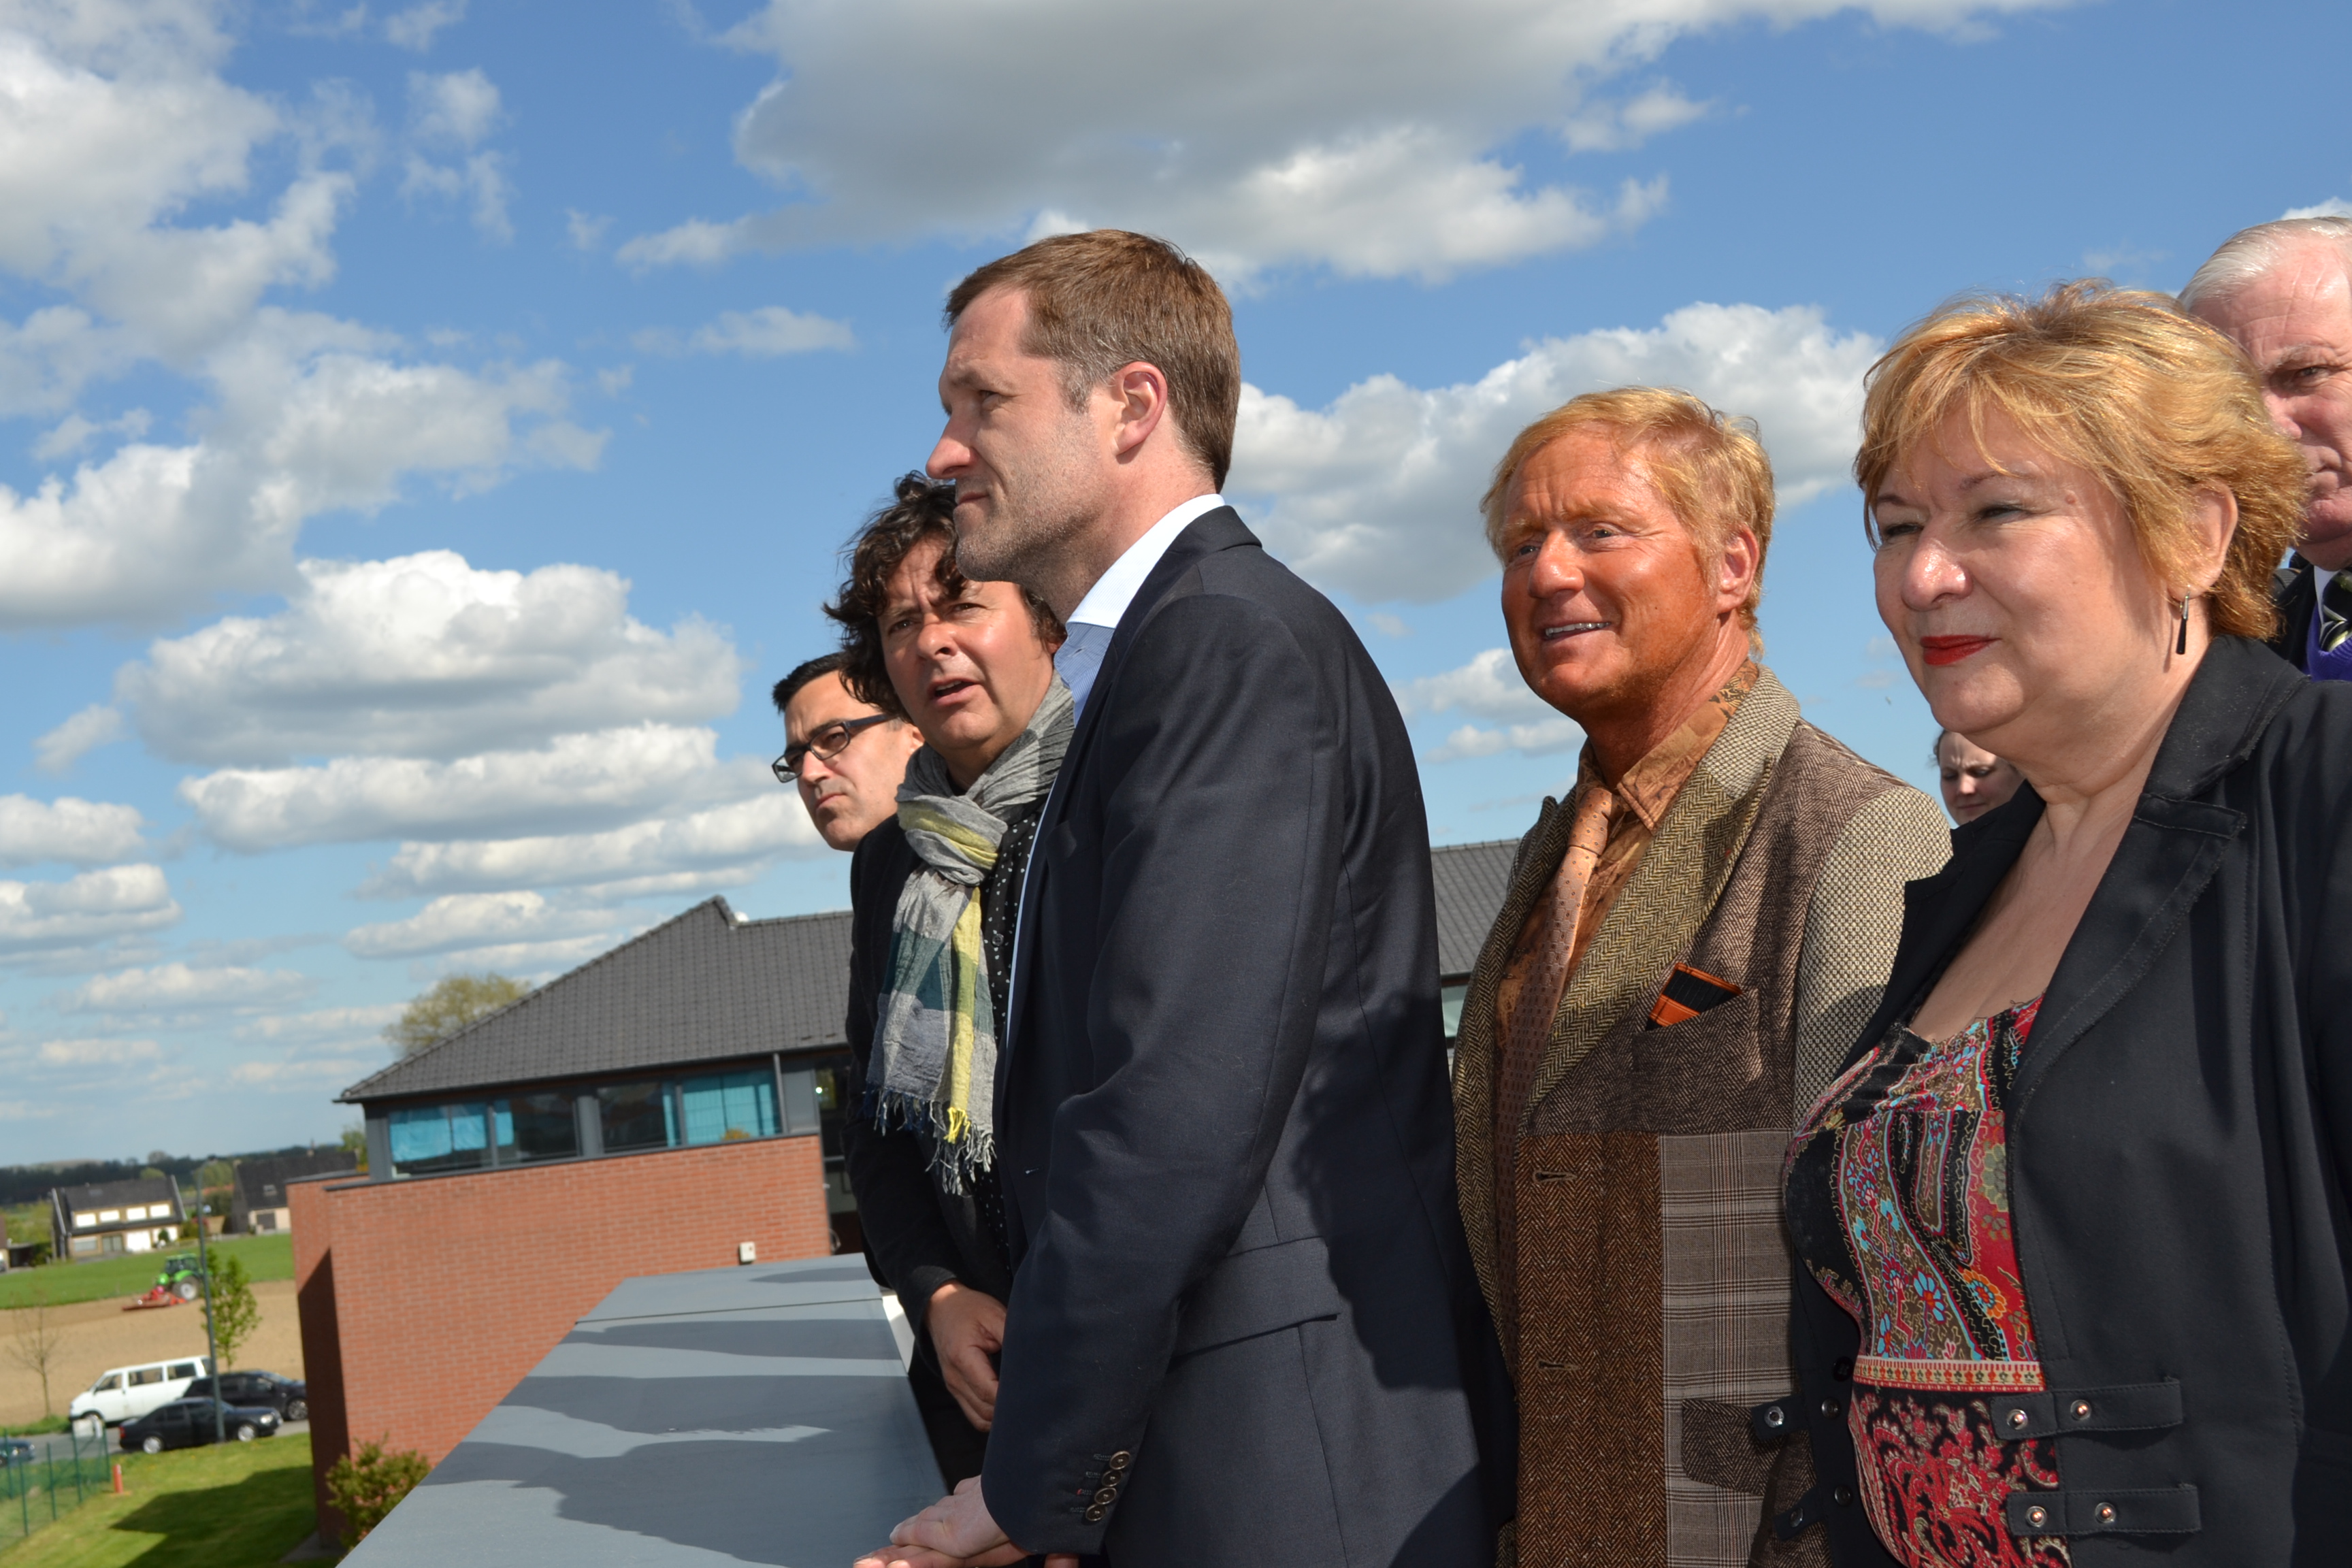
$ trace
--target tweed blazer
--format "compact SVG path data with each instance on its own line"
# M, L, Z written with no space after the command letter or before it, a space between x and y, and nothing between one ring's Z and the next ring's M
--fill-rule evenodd
M1766 1495L1801 1494L1811 1481L1802 1449L1776 1460L1748 1436L1748 1407L1789 1393L1787 1251L1779 1221L1779 1168L1790 1131L1876 1005L1900 927L1902 885L1941 866L1950 840L1935 804L1801 721L1795 700L1767 669L1684 785L1565 987L1509 1159L1497 1162L1492 1129L1497 986L1518 932L1563 860L1571 810L1549 801L1526 839L1466 997L1456 1051L1457 1180L1475 1268L1503 1333L1521 1411L1516 1553L1528 1563L1738 1564L1779 1552L1763 1528ZM1723 1004L1660 1027L1653 1010L1678 964L1702 971L1737 988ZM1516 1170L1517 1277L1501 1279L1496 1239L1496 1181Z

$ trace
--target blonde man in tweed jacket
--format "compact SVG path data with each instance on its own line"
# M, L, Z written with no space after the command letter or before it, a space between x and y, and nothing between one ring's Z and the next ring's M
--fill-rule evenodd
M1514 1372L1521 1415L1517 1519L1502 1555L1531 1568L1826 1560L1809 1516L1810 1456L1759 1441L1775 1425L1755 1408L1793 1388L1786 1332L1790 1264L1779 1216L1780 1162L1791 1128L1832 1076L1875 1005L1899 935L1903 884L1942 865L1949 841L1936 805L1801 720L1797 701L1756 658L1754 616L1773 510L1771 469L1752 427L1680 393L1635 388L1581 396L1529 426L1509 448L1486 500L1488 536L1503 563L1502 609L1522 678L1588 733L1575 787L1529 830L1465 1003L1455 1068L1459 1194L1478 1273Z

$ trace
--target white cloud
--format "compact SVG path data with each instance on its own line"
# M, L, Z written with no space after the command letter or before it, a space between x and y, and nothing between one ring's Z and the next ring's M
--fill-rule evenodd
M593 252L601 249L612 221L609 216L590 216L573 209L566 209L567 236L573 247L583 252Z
M60 773L87 752L120 740L125 731L121 712L110 705L94 704L81 710L57 727L36 739L37 765L45 773Z
M502 242L514 237L509 209L513 194L503 157L496 153L473 151L489 133L502 115L500 91L480 69L438 74L416 72L409 76L412 134L420 148L452 148L468 154L451 165L437 163L417 151L408 156L402 189L403 197L435 196L451 200L471 200L473 226L487 237Z
M1319 413L1245 384L1228 493L1272 500L1252 521L1272 550L1310 579L1365 600L1440 600L1460 592L1495 571L1476 508L1496 461L1520 427L1580 392L1633 383L1681 386L1729 413L1756 417L1773 458L1781 505L1793 506L1843 481L1857 436L1863 374L1882 347L1871 335L1831 331L1818 308L1700 304L1673 311L1654 329L1609 329L1538 342L1475 382L1425 391L1384 374L1350 387Z
M1498 730L1465 725L1451 732L1443 745L1425 753L1423 759L1433 763L1486 757L1512 750L1529 756L1551 755L1580 746L1585 734L1573 721L1557 716L1530 723L1513 724Z
M691 220L657 234L636 237L620 246L615 256L625 267L640 271L661 266L681 264L713 265L727 258L739 248L740 237L736 225Z
M503 108L499 90L479 68L440 74L412 72L408 79L413 132L419 142L470 149L485 139L499 121Z
M354 1082L383 1065L381 1059L349 1056L242 1062L230 1068L229 1080L240 1086L272 1092L326 1089Z
M42 1043L35 1056L42 1065L51 1068L122 1068L162 1061L166 1054L159 1042L152 1039L90 1038L58 1040Z
M631 342L643 352L674 355L687 353L732 353L747 357L773 357L819 350L849 350L856 347L854 334L847 323L817 315L798 313L783 307L769 306L745 312L727 311L688 337L667 329L650 329L635 333Z
M85 872L62 882L0 881L0 953L17 953L98 942L158 929L176 922L182 915L160 868L151 864L136 864Z
M501 243L512 240L514 233L508 208L513 194L500 154L482 152L467 157L461 165L441 165L412 153L408 161L401 192L404 197L436 196L456 201L470 200L472 224L486 237Z
M134 968L95 977L50 999L50 1005L59 1012L135 1013L222 1008L250 1008L283 1005L307 995L316 983L299 972L241 967L195 968L177 962L148 968Z
M1073 223L1114 225L1170 235L1230 278L1290 263L1328 267L1343 274L1434 277L1591 244L1641 225L1664 200L1663 179L1628 181L1605 196L1525 172L1501 151L1528 131L1551 131L1565 145L1591 92L1653 60L1675 39L1756 18L1788 25L1848 9L1845 0L1631 0L1613 5L1562 5L1555 0L1366 0L1342 12L1249 0L1208 0L1142 10L1062 0L982 7L942 0L873 0L853 6L773 0L726 37L736 48L773 58L779 72L738 120L736 155L786 192L787 205L750 218L692 221L623 247L625 263L707 262L744 248L1021 234ZM1861 8L1879 23L1948 28L2037 0L1878 0ZM1619 145L1688 116L1658 96L1613 110L1607 139ZM934 94L876 93L883 80L962 81L973 90ZM1148 62L1148 68L1102 69L1104 60Z
M137 440L146 435L152 425L152 416L143 408L133 408L116 420L98 423L73 414L37 439L31 449L35 458L47 462L75 455L100 436L118 433Z
M1465 724L1450 731L1443 744L1424 753L1424 760L1433 763L1496 755L1512 750L1529 756L1552 754L1580 745L1585 732L1574 721L1557 713L1524 683L1507 647L1487 648L1456 669L1403 682L1394 689L1401 710L1410 717L1457 711L1501 723L1500 729Z
M1623 101L1596 100L1585 105L1563 125L1562 135L1570 152L1633 150L1653 137L1710 116L1717 108L1714 101L1694 102L1671 84L1660 83Z
M38 802L18 793L0 797L0 865L25 865L50 861L91 865L129 860L142 851L142 816L133 806L63 797L52 802Z
M674 723L717 718L735 709L743 663L722 631L690 618L663 634L627 615L628 581L607 571L562 563L523 572L477 570L454 552L436 551L383 562L304 562L288 607L270 617L227 617L184 637L159 641L118 676L117 691L150 747L176 762L275 766L303 755L385 755L444 759L646 721Z
M316 319L299 320L264 311L262 331L214 362L226 395L204 440L184 447L128 444L101 464L80 466L69 484L53 477L29 496L0 485L0 552L12 565L0 583L0 626L21 627L105 619L151 620L202 604L218 591L289 585L295 539L309 518L335 510L373 510L395 500L408 472L444 473L458 491L487 488L509 468L529 463L593 468L604 439L564 421L566 372L552 363L473 374L444 364L399 364L341 346L366 335Z
M382 1028L396 1020L405 1009L405 1004L390 1004L317 1009L298 1014L264 1016L237 1025L233 1033L240 1039L298 1042L380 1037Z
M1394 689L1401 710L1408 716L1461 710L1489 720L1538 719L1550 716L1553 710L1525 684L1507 647L1484 650L1459 668L1406 681Z
M415 957L462 948L543 942L551 938L593 936L610 931L620 918L609 910L561 907L534 891L450 894L434 900L415 915L402 921L361 926L347 933L343 945L361 958Z
M362 887L362 895L401 897L467 889L503 889L593 884L599 893L615 898L702 889L714 873L734 880L747 879L761 866L784 853L815 853L824 849L794 793L779 790L741 802L668 820L649 821L599 834L539 837L481 842L404 843L387 866Z
M228 848L255 853L306 844L399 838L506 838L534 830L595 831L642 819L661 810L712 805L777 788L764 765L746 757L721 764L715 756L715 734L708 729L642 724L628 728L566 735L535 750L489 752L446 763L404 758L339 757L323 765L279 769L230 769L184 781L177 790L208 834Z
M394 46L420 53L429 49L437 33L464 20L467 7L467 0L430 0L401 11L387 17L383 28L385 39Z
M0 327L0 415L63 416L38 446L46 460L65 461L107 433L126 442L24 492L0 487L0 627L163 620L204 606L220 594L284 587L300 527L322 511L376 509L398 498L405 475L441 474L459 491L482 488L526 463L593 466L602 438L565 422L566 374L560 365L462 367L407 363L399 341L322 316L294 314L266 301L271 290L321 286L336 270L330 241L358 182L332 161L364 159L373 133L364 108L347 92L285 110L219 76L228 48L209 5L15 8L0 38L0 273L68 298ZM205 384L212 397L190 416L201 437L183 444L150 441L142 415L104 421L72 406L86 384L151 361ZM476 72L427 79L418 124L448 146L488 129L497 90ZM487 229L503 226L507 185L495 154L475 153L453 172ZM275 189L256 186L257 156L290 143L290 171ZM233 201L257 213L199 226L177 221L194 206Z

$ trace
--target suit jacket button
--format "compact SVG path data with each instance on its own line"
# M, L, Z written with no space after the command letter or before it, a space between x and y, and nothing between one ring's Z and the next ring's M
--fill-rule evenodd
M1087 1508L1084 1515L1085 1521L1090 1524L1101 1522L1107 1516L1109 1510L1108 1506L1098 1502Z
M1133 1456L1129 1450L1119 1450L1112 1455L1108 1461L1109 1467L1116 1469L1123 1469L1131 1466Z
M1106 1486L1095 1493L1092 1500L1094 1504L1106 1507L1114 1502L1117 1497L1117 1489L1111 1486Z

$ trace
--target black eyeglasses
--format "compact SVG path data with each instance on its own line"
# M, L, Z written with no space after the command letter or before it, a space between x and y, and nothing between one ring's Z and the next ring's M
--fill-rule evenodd
M801 744L789 747L771 766L779 783L794 784L805 759L813 753L819 761L830 762L840 754L857 732L875 724L891 721L893 714L876 714L849 721L836 721L822 727Z

